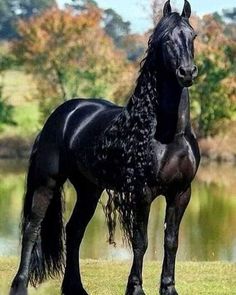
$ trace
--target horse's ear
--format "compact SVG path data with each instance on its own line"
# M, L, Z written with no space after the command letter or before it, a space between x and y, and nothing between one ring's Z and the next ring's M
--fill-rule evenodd
M182 17L189 18L190 18L191 14L191 7L190 3L186 0L185 0L184 7L182 13Z
M170 14L172 9L171 10L170 0L168 0L165 4L163 10L163 16L165 17Z

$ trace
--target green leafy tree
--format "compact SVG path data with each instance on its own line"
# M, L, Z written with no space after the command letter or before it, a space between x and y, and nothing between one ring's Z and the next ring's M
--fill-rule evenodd
M193 105L195 116L195 122L199 137L205 137L211 135L215 135L221 125L223 119L230 119L232 115L234 106L232 102L229 97L227 89L223 84L224 79L228 76L228 69L223 67L222 68L218 67L209 57L202 55L198 57L199 75L199 80L196 86L193 87L192 92Z
M215 135L220 129L222 127L222 123L232 118L236 112L235 85L236 81L234 72L236 60L235 58L236 48L236 43L224 34L224 23L218 21L215 17L215 15L207 15L200 22L199 35L197 41L196 39L197 62L199 69L199 74L198 83L192 87L192 111L199 136L204 137L211 135Z
M11 124L9 125L15 124L12 118L13 116L13 108L12 106L8 104L6 96L5 98L3 93L4 87L4 81L3 83L4 77L4 72L8 69L14 64L14 60L10 54L5 53L0 55L0 131L2 127L2 125L7 124Z

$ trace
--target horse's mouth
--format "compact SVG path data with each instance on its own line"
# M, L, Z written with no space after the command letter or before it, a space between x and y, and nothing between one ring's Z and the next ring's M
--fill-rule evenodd
M193 79L187 79L189 80L178 78L180 77L177 77L178 83L179 83L181 87L191 87L193 85L194 81Z

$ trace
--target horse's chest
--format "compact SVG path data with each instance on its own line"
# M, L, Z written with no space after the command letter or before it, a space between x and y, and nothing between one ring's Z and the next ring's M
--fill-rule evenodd
M181 186L185 186L189 184L192 180L196 172L198 166L194 152L192 147L188 140L184 136L181 139L168 145L164 145L160 143L156 142L154 146L155 175L159 185L162 187L167 187L174 184Z

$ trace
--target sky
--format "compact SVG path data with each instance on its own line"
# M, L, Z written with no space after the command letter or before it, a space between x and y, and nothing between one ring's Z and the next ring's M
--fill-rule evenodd
M151 24L149 16L149 6L150 0L97 0L96 1L101 8L111 8L121 15L125 21L131 21L131 26L132 32L143 32L150 28ZM188 0L191 4L193 12L200 16L209 13L216 12L216 11L221 13L222 9L232 8L236 6L235 0ZM175 6L177 11L182 11L184 0L171 0L172 6ZM69 2L65 0L57 0L57 1L61 7L65 2Z

